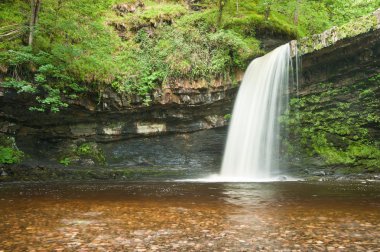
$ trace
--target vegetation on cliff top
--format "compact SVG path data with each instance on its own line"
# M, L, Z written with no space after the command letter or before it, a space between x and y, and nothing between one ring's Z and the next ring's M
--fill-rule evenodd
M209 80L215 78L230 79L238 69L244 69L251 59L263 53L259 38L270 34L288 39L320 32L334 25L339 25L376 9L380 4L379 0L334 1L328 0L319 1L307 0L261 0L249 1L243 0L229 1L225 0L173 1L89 0L61 1L49 0L7 0L0 3L0 59L1 85L15 88L20 92L33 93L36 97L36 104L29 110L57 112L68 105L70 99L76 99L88 91L97 92L100 100L103 91L108 88L129 94L136 94L142 96L148 105L150 92L164 83L170 83L178 79L202 79Z

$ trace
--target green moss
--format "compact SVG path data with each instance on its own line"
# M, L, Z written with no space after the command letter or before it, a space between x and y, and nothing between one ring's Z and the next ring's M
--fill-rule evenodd
M375 16L371 14L357 19L341 26L339 27L337 31L337 35L339 39L343 39L349 37L353 37L367 32L373 29L377 28L377 21L378 23L376 16Z
M319 93L291 99L290 104L291 110L281 117L280 121L290 129L290 137L291 141L284 143L284 147L287 149L290 156L304 157L311 156L320 158L326 166L347 167L352 167L363 172L379 172L380 162L380 143L372 133L371 127L376 129L380 129L380 122L379 117L380 105L378 101L378 94L380 90L380 74L364 81L355 84L348 87L335 87L330 84L321 84ZM345 97L345 102L340 102L342 96Z
M178 4L155 4L146 9L133 14L129 14L127 17L127 23L134 29L138 29L145 26L156 26L163 23L168 22L173 22L173 20L183 15L187 12L186 8L182 5Z
M43 167L35 167L27 169L16 166L12 166L5 169L9 176L0 177L0 181L38 181L61 180L110 180L110 179L131 181L156 179L181 178L185 177L187 175L185 171L181 170L172 170L165 167L121 167L117 168L107 167L107 169L101 168L94 168L82 167L79 169L67 167L63 168Z
M242 14L238 16L232 16L226 17L223 23L223 28L232 30L237 32L242 33L248 36L254 36L258 33L277 34L278 36L285 35L290 39L293 38L293 39L297 37L297 31L295 27L290 24L282 15L278 13L274 13L269 20L265 20L263 15L261 15L255 12L250 13Z
M310 53L316 50L319 50L325 47L329 46L333 44L337 41L363 34L371 30L376 29L378 24L377 17L372 14L359 18L354 20L339 27L335 27L321 34L311 36L300 39L298 45L301 54L305 54Z

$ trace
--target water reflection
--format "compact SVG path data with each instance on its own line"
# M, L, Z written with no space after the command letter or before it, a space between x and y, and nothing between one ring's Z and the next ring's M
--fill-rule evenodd
M134 183L20 184L16 186L8 184L0 184L0 250L10 251L49 250L63 251L70 250L92 251L96 250L157 251L252 251L263 250L267 251L280 250L346 250L359 251L380 249L380 185L374 183L366 184L357 183L349 184L290 182L264 183L161 183L139 183Z

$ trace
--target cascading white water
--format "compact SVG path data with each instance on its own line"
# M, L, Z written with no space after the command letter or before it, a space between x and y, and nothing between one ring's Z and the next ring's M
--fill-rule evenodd
M288 102L287 93L289 82L290 48L290 44L286 44L279 47L262 57L256 59L252 61L246 71L235 102L224 155L221 173L221 177L227 180L265 180L270 179L278 170L279 146L279 135L280 131L278 119Z

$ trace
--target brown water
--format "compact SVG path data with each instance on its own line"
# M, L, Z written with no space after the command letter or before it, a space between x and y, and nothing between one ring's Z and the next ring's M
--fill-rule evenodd
M317 183L293 182L229 184L230 183L187 183L169 182L103 183L88 183L44 184L0 184L0 251L259 251L380 251L380 183Z

